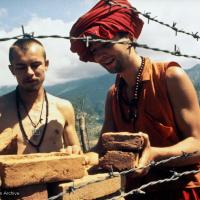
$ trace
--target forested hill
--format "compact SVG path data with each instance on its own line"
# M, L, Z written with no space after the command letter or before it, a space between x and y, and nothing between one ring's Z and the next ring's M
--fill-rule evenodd
M82 79L68 82L51 86L46 87L47 91L52 94L69 100L72 102L75 107L79 106L84 103L83 108L84 111L90 113L95 113L98 115L102 117L104 108L104 103L107 91L112 84L114 83L115 79L115 75L109 74L93 78ZM200 64L199 64L186 71L194 83L197 90L198 94L200 94ZM0 90L0 95L4 94L14 89L16 87L10 86L8 87L1 87Z

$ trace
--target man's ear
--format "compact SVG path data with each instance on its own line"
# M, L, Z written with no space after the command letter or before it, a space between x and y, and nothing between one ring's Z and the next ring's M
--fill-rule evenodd
M49 60L45 60L45 67L46 71L47 71L49 64Z
M13 71L13 66L12 65L8 65L9 69L14 76L15 76L14 69Z

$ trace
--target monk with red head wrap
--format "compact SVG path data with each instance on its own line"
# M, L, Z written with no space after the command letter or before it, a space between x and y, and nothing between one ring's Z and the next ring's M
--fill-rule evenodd
M143 21L139 18L138 14L133 11L131 5L125 0L118 0L117 3L125 6L128 8L124 8L115 5L111 6L109 3L105 3L105 1L101 1L88 12L79 19L74 25L71 30L70 35L75 37L92 36L103 39L112 39L116 34L120 32L124 32L128 34L132 38L137 39L141 32L143 25ZM71 40L71 51L79 54L81 60L85 62L90 61L94 61L91 53L86 47L85 43L80 40Z
M196 93L191 81L186 74L176 62L155 62L150 59L139 56L133 47L129 44L139 37L143 26L143 22L139 17L136 11L127 0L101 0L88 12L78 19L71 29L70 36L77 37L87 37L118 41L123 43L115 43L89 42L88 47L85 41L72 39L71 42L71 50L79 55L80 59L85 62L90 61L98 63L110 72L117 74L115 83L109 90L107 96L105 110L105 118L101 134L109 132L127 132L142 135L145 141L145 146L140 157L138 167L146 166L150 161L157 161L180 155L184 152L198 152L187 159L174 160L161 168L138 170L137 174L137 180L133 175L127 179L127 190L133 189L135 183L143 183L154 179L161 179L171 176L170 169L180 172L195 169L199 169L200 155L200 112L198 100ZM198 174L181 178L173 184L162 185L158 188L150 188L145 195L135 195L129 199L162 200L196 200L200 199L200 172ZM101 136L95 149L98 153L102 151Z

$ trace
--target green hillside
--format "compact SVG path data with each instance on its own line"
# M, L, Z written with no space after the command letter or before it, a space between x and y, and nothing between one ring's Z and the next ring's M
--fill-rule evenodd
M87 112L96 112L100 114L102 114L102 109L104 106L104 102L108 88L114 83L115 77L114 75L107 74L105 75L93 78L83 79L68 82L51 86L47 86L46 88L47 92L48 92L56 96L70 100L73 104L75 106L80 103L80 101L84 100L84 110L85 108ZM5 86L0 88L0 95L2 95L9 92L15 88L14 86Z
M100 114L98 115L102 115L104 105L104 101L106 96L107 91L112 84L114 83L115 77L115 76L108 74L95 78L85 79L70 82L63 84L47 87L47 91L54 95L64 98L69 100L76 106L81 103L80 101L84 100L84 110L90 113L94 112Z
M86 117L87 122L87 126L88 132L91 138L97 135L101 128L103 122L104 110L104 104L106 96L107 91L112 84L113 84L115 80L115 76L110 74L105 74L105 75L93 78L83 79L68 82L51 86L46 87L46 90L50 93L56 96L67 99L71 101L74 107L77 115L81 111L88 113ZM199 98L200 96L200 65L195 65L194 67L186 71L192 80L194 84L197 91ZM0 96L14 89L16 87L13 86L9 87L0 87Z
M46 90L50 93L56 96L58 96L67 99L71 101L75 107L79 107L79 105L84 99L84 105L83 109L87 112L92 113L96 113L101 116L103 115L104 103L107 91L112 84L114 83L115 79L115 75L107 74L105 74L105 75L93 78L91 78L76 80L64 83L46 87ZM192 68L186 71L192 80L199 93L200 90L200 64L196 65ZM16 87L12 86L3 86L5 87L0 87L0 96L14 89Z

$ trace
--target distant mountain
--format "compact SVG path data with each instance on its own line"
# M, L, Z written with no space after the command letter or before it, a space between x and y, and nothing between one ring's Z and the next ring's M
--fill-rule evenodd
M46 87L47 92L59 97L67 99L71 101L76 111L76 115L81 110L87 113L86 121L87 127L88 132L90 140L97 139L102 126L104 115L104 106L105 102L106 94L109 88L115 81L115 75L107 74L102 76L91 78L76 80L64 83ZM192 68L187 70L186 71L194 83L198 95L200 100L200 65L196 65ZM0 96L4 94L9 92L15 88L15 86L5 86L0 88ZM78 131L78 121L76 121L77 129ZM83 107L81 106L83 103Z
M84 100L84 108L82 109L85 109L90 112L95 112L101 115L102 115L103 109L101 108L104 108L104 103L107 91L112 84L113 84L115 80L115 76L114 75L106 74L107 75L100 76L98 77L85 79L77 80L61 84L52 86L46 88L48 92L52 94L69 100L74 104L76 105L81 103L80 101Z
M110 74L106 74L98 77L76 80L64 83L46 87L46 90L50 93L56 96L67 99L71 101L75 107L75 108L80 107L81 102L85 101L84 102L83 110L87 112L88 113L96 113L102 119L103 115L105 98L106 98L106 94L109 87L113 84L115 80L115 76ZM193 81L199 95L200 95L200 64L199 64L197 65L196 65L190 69L186 70L187 73ZM12 86L7 87L5 86L0 88L0 95L2 95L14 89L16 87Z
M200 64L198 64L193 67L187 70L186 69L187 74L188 74L195 85L200 85Z
M102 114L104 106L104 102L108 88L114 83L115 77L115 76L110 74L106 74L98 77L76 80L64 83L46 87L47 92L48 92L56 96L67 99L71 101L75 107L78 107L82 101L84 101L84 105L83 110L90 113L94 113L94 112L102 116ZM0 87L0 96L4 94L9 92L15 88L15 86L2 86L4 87Z

